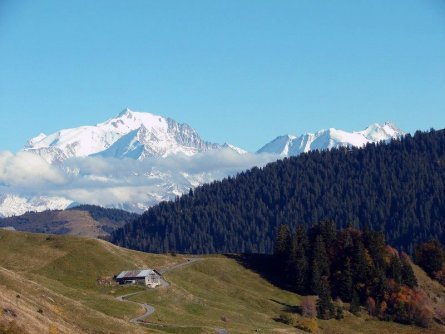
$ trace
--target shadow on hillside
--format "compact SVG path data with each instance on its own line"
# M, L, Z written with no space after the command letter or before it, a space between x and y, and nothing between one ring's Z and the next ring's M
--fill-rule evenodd
M289 286L289 285L285 283L283 278L278 274L274 265L273 256L265 254L223 254L227 257L235 260L239 263L246 268L251 270L255 272L261 276L261 277L277 287L285 290L292 291Z
M279 301L275 299L269 299L269 300L282 306L283 306L285 311L291 313L297 313L301 314L301 308L300 306L292 305Z

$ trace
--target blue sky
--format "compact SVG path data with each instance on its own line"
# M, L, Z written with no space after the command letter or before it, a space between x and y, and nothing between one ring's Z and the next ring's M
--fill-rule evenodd
M30 138L41 132L50 133L61 129L100 122L117 115L124 107L160 114L191 125L207 140L221 143L226 141L252 151L281 134L290 133L297 134L329 127L358 131L373 122L392 121L406 131L445 127L445 3L441 0L365 1L262 1L258 0L216 1L110 1L30 1L0 0L0 150L17 151Z

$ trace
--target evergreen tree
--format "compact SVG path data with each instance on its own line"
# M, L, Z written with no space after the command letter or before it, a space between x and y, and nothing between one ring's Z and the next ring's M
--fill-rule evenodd
M385 251L385 239L384 234L380 232L377 232L370 230L367 225L363 233L363 237L364 243L374 261L375 269L383 269L385 265L384 257Z
M313 244L312 251L311 278L310 285L312 293L317 294L319 293L321 286L321 277L324 276L329 277L329 260L326 251L325 244L321 235L316 235L315 240Z
M335 252L336 232L336 227L334 222L330 220L326 220L328 221L324 221L319 224L319 233L320 233L325 244L325 246L326 252L329 257L333 256Z
M360 299L359 295L355 289L354 290L352 295L352 299L350 305L350 312L354 314L358 313L360 310Z
M321 319L329 319L335 316L335 308L331 298L330 287L329 282L326 276L323 276L320 281L319 296L317 303L317 317Z
M337 292L342 301L349 302L351 301L351 299L353 292L353 279L351 262L349 257L347 257L344 264L344 268L339 279L338 291Z
M402 255L401 266L401 283L411 288L417 287L418 283L407 255Z
M365 283L367 279L369 271L368 264L366 263L367 257L363 243L361 239L358 238L354 240L353 257L352 256L353 262L352 266L353 268L353 278L354 284Z
M310 285L310 292L313 294L317 294L320 292L321 284L321 277L320 268L319 264L315 261L313 261L311 266Z
M296 230L295 237L295 249L294 278L294 285L297 292L302 293L307 289L308 263L307 257L307 253L308 241L306 231L303 225L298 225Z
M280 268L284 268L288 261L290 256L291 250L292 241L290 231L288 225L281 224L278 229L277 236L274 249L274 256L276 260L276 265Z
M401 283L402 281L402 265L398 255L393 255L390 260L390 262L388 272L388 276L394 279L397 283Z
M384 297L388 292L389 291L387 281L387 279L383 270L379 268L375 271L374 276L374 284L372 288L372 294L378 305L382 301L383 301Z

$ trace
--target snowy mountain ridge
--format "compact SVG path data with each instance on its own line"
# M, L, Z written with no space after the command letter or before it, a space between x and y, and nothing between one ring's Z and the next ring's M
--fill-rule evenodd
M83 126L76 128L64 129L50 135L41 134L29 140L23 150L33 152L41 156L50 163L56 162L60 163L69 158L92 156L112 157L121 159L126 157L141 160L150 157L165 157L172 154L182 153L188 156L211 149L219 149L220 145L203 141L195 130L186 124L181 124L171 119L149 113L133 111L127 108L117 116L94 126Z
M49 135L41 134L29 140L23 150L38 155L63 175L65 184L56 186L46 183L46 188L29 186L18 188L8 187L7 182L0 188L0 216L20 215L28 211L43 211L49 209L63 209L75 203L94 204L137 212L141 212L161 201L169 200L195 187L236 173L255 166L260 166L283 157L293 156L316 149L323 150L346 146L361 147L368 143L385 141L403 136L404 132L391 123L373 124L361 131L349 132L332 128L298 136L288 135L280 136L265 145L254 154L227 143L221 145L204 141L192 127L161 116L126 109L117 116L96 125L61 130ZM91 168L95 163L100 163L101 168ZM91 157L91 161L81 162L87 157Z
M321 130L315 133L307 133L300 136L286 135L278 137L261 148L256 153L272 153L277 154L283 157L295 156L313 150L323 150L342 147L362 147L369 143L374 143L383 141L387 142L395 138L399 138L407 134L391 123L387 122L383 124L373 123L364 130L349 132L332 128Z
M7 217L24 214L24 213L32 211L39 212L47 210L61 210L67 208L72 202L72 201L62 197L35 196L35 197L28 198L16 195L8 194L0 195L0 217Z

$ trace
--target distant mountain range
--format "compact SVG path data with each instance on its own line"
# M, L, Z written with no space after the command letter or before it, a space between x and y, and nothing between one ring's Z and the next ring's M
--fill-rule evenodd
M137 112L126 109L116 117L94 126L83 126L75 128L61 130L48 136L42 133L28 141L24 150L38 154L50 163L61 162L69 158L91 156L110 157L119 159L128 158L142 160L151 157L165 157L180 153L191 156L197 153L214 149L229 148L241 154L247 151L229 144L217 144L204 141L194 129L187 124L182 124L168 118L143 112ZM317 149L322 150L345 146L360 147L370 142L386 141L403 136L406 133L390 123L379 124L374 123L362 131L350 132L335 129L321 130L315 133L307 133L300 136L289 135L279 136L259 149L256 153L271 153L286 156L291 156Z
M72 168L72 159L92 157L104 160L113 159L112 165L134 161L144 162L143 170L126 170L128 178L139 177L150 184L146 191L146 197L143 201L130 199L104 205L137 212L141 212L160 201L170 199L199 185L218 179L254 166L260 160L262 164L284 157L293 156L316 149L323 150L344 146L359 147L372 142L386 141L403 136L404 132L391 123L373 124L362 131L350 132L334 129L322 130L315 133L307 133L300 136L287 135L277 137L254 153L249 153L243 149L227 143L217 144L203 140L191 126L157 115L125 109L117 116L97 125L80 127L61 130L49 135L41 134L29 140L22 151L32 153L41 157L51 165L59 168L72 179L82 172L76 167ZM20 189L11 191L7 188L0 189L0 216L20 215L28 211L43 211L49 209L62 209L77 203L85 203L66 194L59 187L57 192L42 193L37 189L27 194ZM179 170L181 166L176 166L174 171L166 169L155 163L175 156L191 158L187 160L181 160L180 164L195 163L193 173ZM192 159L200 154L212 154L206 161L218 158L224 160L227 154L231 154L224 163L225 169L218 170L218 166L213 166L211 172L204 169L200 170L199 162ZM82 187L89 188L88 182L122 182L123 176L118 176L110 175L90 175L83 180ZM242 164L233 161L236 156L245 156ZM94 203L85 204L102 204L99 200Z
M386 142L394 138L399 138L406 134L391 123L387 122L383 124L372 124L362 131L357 131L349 132L332 128L325 130L321 130L315 133L307 133L300 136L286 135L277 137L272 141L268 143L258 150L258 153L274 153L283 156L295 156L313 150L323 150L347 146L354 147L361 147L369 143L384 141Z

